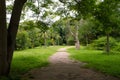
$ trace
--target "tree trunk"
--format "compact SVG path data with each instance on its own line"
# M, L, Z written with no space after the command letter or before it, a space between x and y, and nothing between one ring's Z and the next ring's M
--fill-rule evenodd
M86 39L86 46L88 46L88 38L87 34L85 35Z
M46 38L46 32L44 32L44 46L47 47Z
M110 48L109 37L109 33L107 33L107 41L106 48L106 52L109 53L110 52Z
M78 37L76 36L75 46L77 50L78 49L79 50L80 49L80 45Z
M0 76L2 76L6 75L7 63L7 32L6 19L6 9L5 0L0 0Z
M80 44L78 36L78 26L76 26L76 30L75 37L75 43L76 49L78 49L79 51L80 47Z
M8 31L7 42L7 55L8 67L7 72L9 75L11 63L12 61L13 53L15 46L16 36L18 29L20 18L22 9L24 4L27 0L15 0L13 9L11 18L10 23L8 27Z
M13 53L15 46L16 35L17 33L19 23L22 9L24 4L27 0L15 0L14 6L13 9L11 18L10 23L8 27L8 31L7 29L6 18L6 4L5 6L6 0L0 0L0 76L6 76L8 75L10 71L11 61L12 61Z

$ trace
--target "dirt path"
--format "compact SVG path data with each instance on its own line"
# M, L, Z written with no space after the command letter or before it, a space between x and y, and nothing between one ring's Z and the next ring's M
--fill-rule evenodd
M103 73L96 72L89 69L85 69L81 67L84 65L83 63L71 60L67 57L69 57L69 55L66 51L66 48L62 48L60 49L53 55L49 58L50 64L48 67L44 67L40 69L35 69L30 71L26 74L24 76L24 80L120 80L120 79L118 79L114 77L102 74Z

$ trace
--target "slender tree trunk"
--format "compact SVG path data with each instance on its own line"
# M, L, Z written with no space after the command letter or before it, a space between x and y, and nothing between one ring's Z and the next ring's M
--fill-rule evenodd
M80 49L80 44L78 36L78 26L76 26L76 30L75 37L75 43L76 49Z
M7 38L8 36L7 40L7 44L8 42L7 47L7 53L8 67L7 71L9 75L11 63L12 61L13 53L15 46L16 36L18 29L20 18L22 9L24 4L27 0L15 0L13 9L11 18L10 23L8 27L8 34Z
M110 48L109 37L109 33L107 33L107 41L106 48L106 52L109 53L110 52Z
M88 46L88 38L87 34L85 35L86 39L86 46Z
M70 27L70 23L68 21L67 26L71 34L75 39L75 45L76 49L80 50L78 49L80 49L80 44L78 34L79 36L79 31L78 33L79 27L77 26L75 27L76 29L75 35L71 30Z
M6 70L7 68L7 32L6 19L6 9L5 0L0 0L0 76L5 76L7 72Z
M80 43L78 37L76 35L76 40L75 45L77 50L78 49L79 51L80 47Z
M47 47L46 38L46 31L44 34L44 46Z

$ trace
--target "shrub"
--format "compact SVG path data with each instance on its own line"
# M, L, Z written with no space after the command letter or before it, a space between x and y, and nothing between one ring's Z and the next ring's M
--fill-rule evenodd
M93 41L93 42L90 46L94 49L100 50L104 50L106 45L106 37L102 37L98 38L98 39ZM110 48L113 49L117 44L116 40L113 38L111 37L109 38L110 42Z
M31 45L30 39L28 33L27 32L23 30L24 31L19 31L17 35L16 42L16 48L17 50L21 50L29 48Z
M38 29L35 28L35 29L28 31L28 33L31 43L31 47L33 47L31 48L36 47L41 45L40 39L41 39L39 34L40 34Z
M116 51L120 51L120 42L118 42L116 46L115 46L113 50Z
M75 43L75 42L74 38L70 37L67 39L67 44L70 45L74 45Z

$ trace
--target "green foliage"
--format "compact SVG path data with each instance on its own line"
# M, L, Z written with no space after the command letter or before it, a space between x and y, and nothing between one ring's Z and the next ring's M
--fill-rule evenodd
M118 10L120 1L119 0L59 0L57 3L56 1L55 3L50 0L44 1L42 2L38 0L28 0L27 4L26 2L27 9L26 7L26 11L30 11L29 10L33 11L33 17L37 17L37 21L27 21L23 22L22 27L22 29L28 32L31 44L31 47L33 47L46 44L50 45L57 44L61 44L59 45L66 44L73 44L74 40L71 37L70 28L69 30L68 25L71 29L71 32L75 33L76 29L75 30L75 25L78 25L79 27L79 39L81 44L82 42L85 46L86 45L90 43L94 40L101 36L105 36L107 32L108 33L111 35L116 38L115 36L119 36L120 35L119 30L120 27L117 25L120 25L120 19L119 15L120 11ZM52 28L48 26L44 21L47 21L47 16L50 18L54 18L59 15L60 16L61 16L60 20L57 21L53 23ZM61 1L60 5L64 5L62 7L57 4L59 4L59 1ZM83 23L79 21L83 19ZM60 14L56 14L56 12L59 13L60 11ZM51 22L52 19L50 19ZM33 28L36 27L36 29ZM51 10L54 9L53 11ZM72 12L72 16L71 14ZM72 17L72 21L71 19ZM49 29L51 28L51 30ZM103 47L102 49L104 49ZM49 7L50 6L52 7ZM55 10L57 11L54 11ZM53 14L55 15L52 15ZM38 29L40 30L37 30Z
M38 19L47 18L45 17L49 15L47 13L51 12L49 11L48 11L50 4L54 3L53 2L52 0L28 0L25 6L26 6L26 10L29 11L29 10L32 11L34 16L32 17L35 17L38 21ZM42 14L42 15L39 14L43 13Z
M87 19L82 20L81 24L79 28L79 38L82 44L86 45L92 42L92 40L96 39L96 36L100 36L96 33L100 33L100 30L96 28L99 27L100 26L98 22L92 17ZM96 27L96 26L97 26L98 27ZM101 34L102 34L102 33L101 32Z
M19 28L16 40L16 50L21 50L29 48L31 48L39 46L44 42L40 41L42 40L40 36L40 29L36 28L36 24L32 21L24 21L26 22L21 23Z
M75 43L75 41L73 37L68 37L67 41L67 45L74 45Z
M40 39L40 33L39 29L34 27L34 29L28 31L29 36L31 43L31 47L33 47L31 48L36 47L41 45L40 41L41 37Z
M88 50L84 47L80 47L82 48L79 50L73 49L73 48L68 50L69 54L70 52L70 57L73 59L81 61L87 63L85 66L87 68L91 68L99 71L105 73L115 76L120 77L120 66L119 68L120 64L120 54L113 54L109 55L103 54L103 51L97 50Z
M42 31L41 32L45 33L49 28L47 23L46 23L42 21L38 21L36 22L37 28L38 28Z
M57 41L59 38L59 44L61 45L66 44L66 40L68 32L68 30L66 26L66 21L62 19L61 19L57 21L52 25L52 28L55 34L58 34L54 37L58 38Z
M78 15L77 14L77 18L79 18L79 19L83 17L86 18L91 15L94 11L95 10L95 6L96 0L72 0L70 3L69 7L72 11L73 10L77 11Z
M7 13L10 14L12 12L13 6L14 5L9 5L5 8L7 9Z
M20 28L18 29L22 30L20 29L28 31L30 30L33 30L36 26L35 22L31 20L27 21L25 21L21 23L20 24Z
M119 6L118 8L119 2L119 0L105 0L101 2L96 6L96 9L94 15L97 20L101 22L100 23L104 26L101 26L101 29L106 33L111 33L113 29L118 29L118 25L117 22L118 24L117 17L118 16L119 16L119 11L118 10ZM117 16L114 16L114 18L111 16L116 15L117 15Z
M100 50L104 50L106 45L106 37L101 37L96 40L94 40L90 47L92 47L94 49ZM110 37L110 48L113 49L117 44L116 45L116 40L114 38Z
M120 42L118 42L116 46L115 46L113 50L119 52L120 50Z
M19 31L17 35L16 42L16 48L17 50L21 50L29 48L31 44L29 36L27 32L25 31Z

